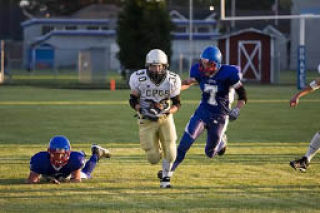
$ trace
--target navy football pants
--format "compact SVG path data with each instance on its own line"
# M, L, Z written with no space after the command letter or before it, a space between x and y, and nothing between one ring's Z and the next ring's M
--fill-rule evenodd
M184 134L177 149L177 156L171 171L174 171L178 166L184 159L187 152L190 148L196 139L202 134L205 128L207 131L207 137L205 149L205 154L210 158L214 157L219 150L216 150L217 146L221 140L222 137L226 130L228 122L226 119L226 115L217 115L210 119L206 118L202 118L196 112L191 118L186 126Z

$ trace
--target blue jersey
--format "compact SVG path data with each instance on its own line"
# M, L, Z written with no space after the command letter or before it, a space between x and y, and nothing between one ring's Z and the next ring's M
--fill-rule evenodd
M225 115L229 113L229 101L230 103L229 96L230 88L235 86L240 83L241 78L240 75L240 69L238 66L226 65L222 65L218 72L212 76L208 77L203 74L199 69L200 64L196 64L191 67L190 73L190 77L196 79L200 86L202 93L202 98L200 104L197 111L201 114L204 113L216 114L220 114Z
M66 178L67 177L74 171L80 169L84 166L85 162L85 156L81 153L72 151L70 155L70 157L68 163L58 171L53 168L50 162L50 156L48 152L40 152L31 157L30 164L30 170L34 172L42 175L51 176L56 178L58 177L62 177Z

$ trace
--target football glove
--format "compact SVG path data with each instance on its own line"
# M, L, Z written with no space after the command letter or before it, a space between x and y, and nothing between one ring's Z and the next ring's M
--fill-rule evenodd
M236 107L232 109L231 110L229 113L229 120L232 121L236 120L240 114L240 109Z
M142 118L146 118L147 119L156 121L157 120L162 116L164 115L162 113L161 115L161 110L154 108L150 108L152 109L141 109L140 112L141 116L142 114Z

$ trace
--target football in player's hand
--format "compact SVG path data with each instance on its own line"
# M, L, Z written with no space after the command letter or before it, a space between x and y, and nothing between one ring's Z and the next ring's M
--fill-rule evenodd
M154 103L154 107L155 109L159 109L160 111L164 109L164 106L162 104L158 103Z
M149 110L151 114L156 115L160 114L161 110L157 108L152 108Z

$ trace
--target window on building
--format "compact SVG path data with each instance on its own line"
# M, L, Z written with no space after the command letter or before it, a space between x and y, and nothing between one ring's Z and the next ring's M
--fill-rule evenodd
M78 27L77 26L73 26L69 25L70 26L65 26L65 30L77 30Z
M45 25L43 26L42 27L42 35L44 35L54 30L54 27L49 25Z
M107 26L103 26L102 25L101 30L109 30L109 27Z
M184 33L186 32L186 27L184 26L178 26L175 28L175 32Z
M87 26L87 30L99 30L99 26Z
M207 27L198 27L197 31L200 33L208 33L209 32L209 28Z

